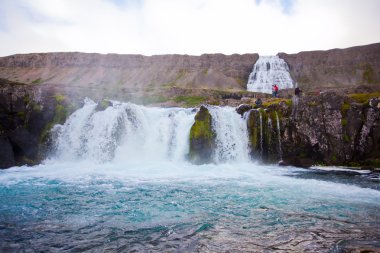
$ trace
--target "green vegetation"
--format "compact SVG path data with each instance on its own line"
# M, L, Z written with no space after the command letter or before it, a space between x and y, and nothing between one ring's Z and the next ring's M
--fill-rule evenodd
M167 101L170 100L166 97L158 95L150 95L152 96L147 96L131 98L131 102L135 102L134 103L146 105L158 103L162 103Z
M343 127L347 125L347 119L343 118L342 117L341 123Z
M347 112L351 107L351 105L345 101L344 102L341 107L341 112L342 118L345 118L347 116Z
M190 141L189 158L193 163L202 163L208 160L212 153L215 144L214 140L215 138L215 134L212 128L212 119L211 115L205 106L201 106L198 112L195 117L195 121L191 128L189 137Z
M202 103L207 99L201 96L178 96L174 98L174 100L175 102L184 104L184 106L190 107L199 105L200 104Z
M201 138L205 140L210 140L214 138L214 134L212 130L211 120L211 116L208 111L206 112L202 112L198 114L197 115L196 119L190 131L190 140L199 139Z
M344 133L343 138L344 141L349 143L350 141L351 143L351 139L346 133L345 135Z
M65 96L61 94L56 94L54 97L58 104L59 103L60 103L64 101L65 100Z
M32 84L39 84L43 82L44 81L40 78L37 78L39 79L35 79L33 82L32 80Z
M307 103L309 104L307 105L312 106L317 106L317 102L316 101L312 101Z
M287 106L291 106L292 105L292 101L291 99L277 98L273 98L268 100L264 102L263 103L263 107L268 107L272 105L276 105L282 102L284 102Z
M380 92L375 92L377 93L372 93L354 94L349 94L348 96L356 102L359 103L364 104L368 103L368 100L375 97L380 97Z

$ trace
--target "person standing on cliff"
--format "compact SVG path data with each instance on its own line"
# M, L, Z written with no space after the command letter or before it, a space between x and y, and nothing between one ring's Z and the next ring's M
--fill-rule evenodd
M298 87L296 87L295 90L295 96L300 97L301 95L302 90Z
M273 97L277 97L278 91L278 87L275 83L273 86L272 84L272 95Z

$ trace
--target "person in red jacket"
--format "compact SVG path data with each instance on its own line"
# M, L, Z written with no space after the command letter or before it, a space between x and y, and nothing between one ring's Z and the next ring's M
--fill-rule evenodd
M278 97L278 87L275 83L273 86L272 84L272 96L274 97Z

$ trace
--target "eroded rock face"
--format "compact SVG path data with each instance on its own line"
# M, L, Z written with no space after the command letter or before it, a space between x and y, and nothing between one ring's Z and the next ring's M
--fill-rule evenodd
M378 159L380 138L380 111L374 98L371 103L357 103L348 97L337 94L333 92L329 92L318 96L301 98L298 104L293 105L292 113L285 116L283 123L284 132L282 137L285 163L293 164L302 161L310 162L314 164L340 165L361 164L367 160Z
M42 89L39 87L33 87L19 83L15 83L5 80L0 79L0 168L6 168L17 165L33 165L39 163L44 157L44 149L48 139L49 131L54 124L63 123L68 115L68 104L65 97L49 89Z
M195 121L191 128L190 133L190 142L189 155L188 157L191 162L195 164L200 164L211 163L213 156L215 148L215 134L212 128L212 117L208 110L205 106L201 106L195 117Z

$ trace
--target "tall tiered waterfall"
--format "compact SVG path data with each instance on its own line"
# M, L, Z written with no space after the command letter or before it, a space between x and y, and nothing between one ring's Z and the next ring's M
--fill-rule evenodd
M277 56L260 56L255 64L251 73L248 80L247 87L248 91L265 93L272 94L272 85L277 84L280 89L294 88L294 83L291 77L289 72L289 68L286 62L282 59Z

